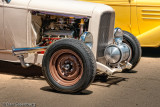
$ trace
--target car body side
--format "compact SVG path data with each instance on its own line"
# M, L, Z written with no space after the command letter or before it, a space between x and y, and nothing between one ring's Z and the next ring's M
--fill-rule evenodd
M64 1L66 0L59 0L61 1L53 0L23 0L21 1L17 0L13 0L9 3L4 2L0 2L0 7L1 5L0 11L2 16L3 15L0 19L0 20L2 24L0 27L1 32L0 51L0 59L2 60L15 62L19 62L18 58L12 55L12 47L18 48L27 47L35 47L36 45L33 30L32 32L31 25L32 22L31 17L31 12L29 12L33 10L38 11L52 12L65 14L81 16L90 17L90 22L88 31L93 33L92 34L94 38L93 39L93 46L92 51L96 58L97 50L97 46L98 36L99 26L101 15L106 10L114 13L114 10L109 6L108 6L101 4L84 2L80 1L70 0ZM43 56L43 54L28 54L26 55L25 56L25 61L29 63L32 63L37 65L41 65ZM108 43L111 43L113 40L113 32L114 27L111 28L113 28L110 33L111 34L108 38ZM114 26L114 17L113 17L111 26Z
M113 8L114 8L116 16L115 23L115 27L119 27L126 31L130 32L137 37L142 47L159 47L160 45L160 34L159 36L160 30L160 1L156 0L81 0L83 1L87 1L92 2L101 3L109 5Z

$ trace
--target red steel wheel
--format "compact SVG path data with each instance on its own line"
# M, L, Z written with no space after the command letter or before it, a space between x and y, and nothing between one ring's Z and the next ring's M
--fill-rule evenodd
M42 63L42 70L47 82L51 87L52 88L58 91L66 93L73 93L81 91L87 88L92 82L93 81L96 74L96 62L93 54L89 47L88 47L82 42L78 40L74 39L62 39L55 42L48 47L44 55Z
M76 53L71 50L67 49L62 49L60 50L59 50L53 54L51 58L49 67L50 71L50 72L52 76L55 80L56 81L61 85L67 86L71 86L75 84L81 79L83 72L83 64L81 59Z

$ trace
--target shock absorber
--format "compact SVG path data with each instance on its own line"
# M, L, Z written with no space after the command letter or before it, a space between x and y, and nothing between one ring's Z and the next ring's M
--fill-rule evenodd
M84 19L81 19L81 22L79 23L80 27L80 31L79 35L83 34L84 26Z

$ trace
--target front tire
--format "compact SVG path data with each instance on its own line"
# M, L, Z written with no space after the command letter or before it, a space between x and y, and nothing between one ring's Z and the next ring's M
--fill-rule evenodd
M142 53L140 44L136 37L132 34L126 31L122 31L124 32L124 36L122 37L124 37L124 41L122 42L124 42L130 46L131 50L131 59L130 57L129 61L132 65L132 68L130 69L125 69L122 71L126 72L131 70L132 69L139 63Z
M81 91L87 88L92 82L95 76L96 72L96 65L93 53L92 52L85 44L78 40L72 39L63 39L59 40L49 46L44 55L42 65L43 73L47 81L52 88L58 91L68 93L72 93Z

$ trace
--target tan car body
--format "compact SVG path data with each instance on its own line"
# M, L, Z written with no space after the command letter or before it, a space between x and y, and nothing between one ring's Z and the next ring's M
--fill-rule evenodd
M124 70L130 70L134 68L138 63L140 59L141 55L141 51L139 43L134 36L130 37L131 34L128 32L124 32L119 28L114 28L115 17L115 13L113 9L109 6L102 4L85 2L81 1L71 0L2 0L0 3L0 60L14 62L20 62L23 68L27 68L34 64L42 67L43 74L45 78L51 87L56 90L62 92L70 93L77 92L81 91L87 88L92 82L96 74L96 69L110 76L116 72L120 72Z
M19 62L18 58L12 55L12 47L18 48L29 47L35 47L37 35L35 30L33 29L32 28L32 20L31 22L32 17L30 11L33 10L59 13L75 15L80 16L85 16L90 17L89 32L92 32L93 38L93 46L92 50L96 58L97 54L97 49L98 33L101 14L105 11L112 12L114 13L114 10L109 6L108 6L101 4L84 2L80 1L70 0L59 0L61 1L53 0L11 0L10 4L5 2L0 1L0 14L3 15L0 19L0 32L1 30L0 39L0 59L2 60L14 62ZM25 55L25 61L28 63L32 63L41 66L42 62L43 54L38 54L34 53L36 54L29 54ZM110 34L108 38L108 44L111 44L113 41L113 37L114 19L114 15L111 22L112 28Z

